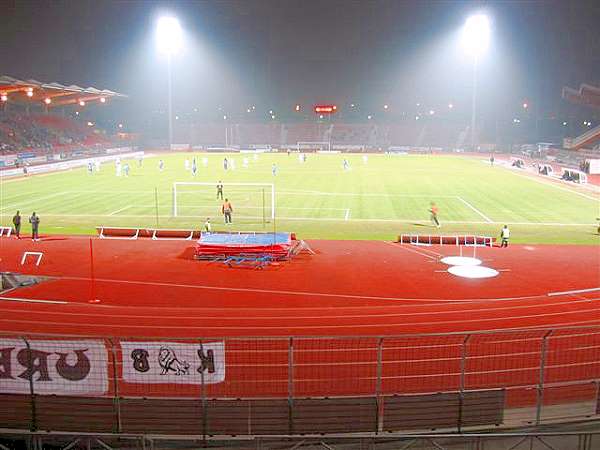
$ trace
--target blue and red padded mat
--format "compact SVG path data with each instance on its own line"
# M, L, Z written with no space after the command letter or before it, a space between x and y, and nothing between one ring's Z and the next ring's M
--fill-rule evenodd
M228 256L242 253L247 254L270 254L276 257L283 257L287 256L290 250L297 243L294 234L285 232L273 233L237 232L235 233L203 233L197 243L195 251L196 257L203 258L221 255Z

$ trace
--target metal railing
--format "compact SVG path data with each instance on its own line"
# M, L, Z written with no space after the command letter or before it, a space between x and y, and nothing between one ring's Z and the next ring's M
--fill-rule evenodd
M0 399L5 407L0 409L0 428L83 432L188 434L201 435L280 435L354 433L378 434L437 429L455 432L493 427L513 427L586 420L598 417L598 391L600 376L600 327L541 329L479 333L388 336L189 339L91 338L60 336L0 336Z

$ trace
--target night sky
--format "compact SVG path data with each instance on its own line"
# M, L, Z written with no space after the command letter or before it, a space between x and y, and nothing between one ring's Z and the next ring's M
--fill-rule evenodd
M220 107L234 116L251 104L279 112L291 110L296 102L307 106L318 102L359 103L363 111L377 112L385 102L397 109L407 109L418 101L433 108L451 102L466 109L470 101L471 67L457 49L456 37L468 14L482 10L490 14L493 26L492 46L480 68L483 114L507 114L525 99L541 113L551 114L564 106L559 93L564 85L578 87L581 82L600 83L600 1L536 1L468 2L365 0L263 0L175 1L170 2L75 0L71 1L3 0L0 14L0 73L17 77L106 88L129 94L128 111L141 114L164 108L166 79L165 60L156 53L153 32L157 16L166 11L179 17L186 34L186 48L174 61L174 91L176 110L182 112L195 108L208 114Z

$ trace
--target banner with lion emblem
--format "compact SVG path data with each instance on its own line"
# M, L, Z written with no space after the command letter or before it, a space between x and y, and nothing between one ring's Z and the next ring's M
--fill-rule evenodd
M225 378L225 355L224 342L195 343L121 341L123 376L123 381L131 383L186 384L213 384L223 382Z

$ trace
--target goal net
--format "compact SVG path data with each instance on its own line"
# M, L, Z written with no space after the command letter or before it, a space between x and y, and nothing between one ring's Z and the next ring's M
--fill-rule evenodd
M221 208L224 199L228 199L231 203L233 210L233 221L239 220L249 223L265 223L275 218L275 194L274 183L222 183L223 201L218 191L219 182L174 182L173 186L172 213L174 217L201 218L209 217L214 218L222 215Z
M327 141L297 141L297 149L299 152L304 150L325 151L331 151L331 142Z

